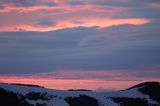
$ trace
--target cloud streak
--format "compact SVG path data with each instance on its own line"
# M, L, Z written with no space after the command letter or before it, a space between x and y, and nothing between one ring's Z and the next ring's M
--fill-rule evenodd
M93 19L92 17L92 19L88 18L89 19L82 19L80 18L78 19L82 21L79 23L75 23L77 19L62 20L56 21L56 23L55 23L51 20L45 20L47 21L41 20L42 21L38 22L38 25L17 25L19 26L15 25L3 26L0 30L0 31L5 32L12 31L14 32L21 31L19 32L24 31L31 31L44 32L56 30L68 28L72 28L80 26L89 27L95 26L102 27L107 27L115 25L130 24L135 25L139 25L149 23L150 21L146 19L137 19L139 18L131 19L101 19L97 18ZM12 22L13 24L15 23L13 22Z

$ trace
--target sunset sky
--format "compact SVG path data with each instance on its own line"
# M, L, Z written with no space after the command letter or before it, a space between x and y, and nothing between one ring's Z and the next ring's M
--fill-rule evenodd
M132 86L132 85L146 81L160 81L160 0L0 0L0 82L15 83L36 84L50 88L57 89L82 89L105 90L112 90L123 89Z

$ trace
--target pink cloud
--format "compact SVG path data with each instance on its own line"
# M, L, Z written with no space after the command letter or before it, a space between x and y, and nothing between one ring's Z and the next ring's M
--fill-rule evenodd
M34 24L34 21L32 26L32 24L24 24L14 25L16 24L12 25L5 25L1 26L0 32L1 31L6 31L4 32L11 31L37 31L42 32L56 30L67 28L72 28L81 26L88 27L98 26L101 27L107 27L115 25L128 24L136 25L140 25L145 24L151 22L147 19L135 19L137 18L133 19L135 18L127 19L111 19L105 18L107 19L93 18L87 18L89 19L81 18L78 18L74 19L58 20L56 22L56 26L52 25L54 26L46 26L38 25ZM79 21L77 20L81 20L81 23L75 23L75 21Z
M25 7L27 6L19 5L7 4L7 3L2 5L4 8L0 10L0 15L1 19L0 22L1 28L0 26L0 31L41 31L39 32L49 31L67 28L71 28L81 26L88 27L97 26L102 27L106 27L114 25L128 24L137 25L145 24L150 22L150 19L144 18L136 18L132 17L128 18L111 18L117 15L123 15L123 13L127 13L128 12L128 8L124 7L114 6L108 6L99 5L92 3L88 3L84 5L69 5L62 0L49 0L45 1L41 0L42 4L47 2L54 2L59 4L53 6L45 5L36 5ZM50 19L50 20L55 22L57 26L48 26L44 27L44 26L38 24L43 20L45 19ZM79 23L74 23L76 22L81 22Z

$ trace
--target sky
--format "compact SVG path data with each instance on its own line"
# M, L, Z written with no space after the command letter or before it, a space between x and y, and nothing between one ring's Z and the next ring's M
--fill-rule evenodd
M0 82L17 83L36 84L50 88L57 89L80 89L103 90L114 90L123 89L142 82L149 81L160 81L160 11L160 0L0 0Z

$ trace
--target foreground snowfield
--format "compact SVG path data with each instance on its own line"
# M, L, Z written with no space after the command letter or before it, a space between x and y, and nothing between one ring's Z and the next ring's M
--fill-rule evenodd
M47 89L42 87L27 85L22 85L4 84L0 84L0 106L160 106L160 84L157 82L146 82L133 87L126 90L113 92L106 92L86 91L67 91L59 90Z

